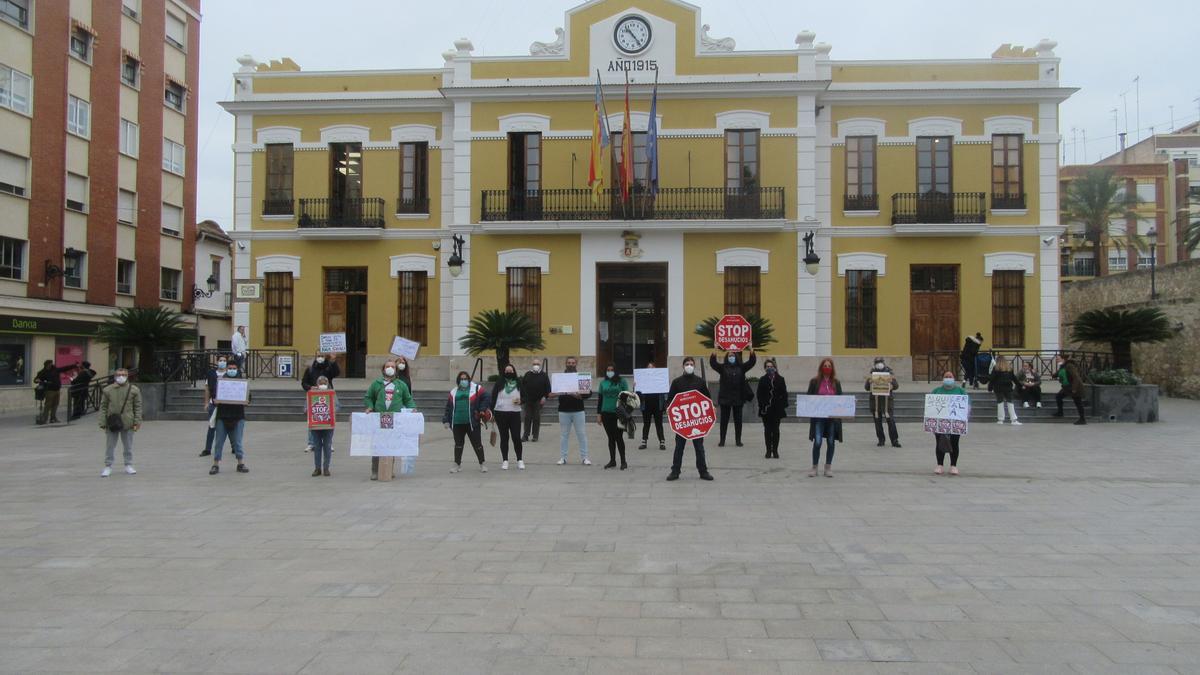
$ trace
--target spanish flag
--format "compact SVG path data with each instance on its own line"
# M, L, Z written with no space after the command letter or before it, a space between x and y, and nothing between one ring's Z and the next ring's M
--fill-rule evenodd
M604 150L611 144L604 110L599 70L597 72L597 79L595 95L593 128L592 134L588 184L592 191L592 198L593 204L599 204L604 184Z
M621 174L621 194L623 203L628 202L634 178L634 147L631 123L629 86L628 71L624 71L626 78L624 120L622 135L622 147L620 168Z

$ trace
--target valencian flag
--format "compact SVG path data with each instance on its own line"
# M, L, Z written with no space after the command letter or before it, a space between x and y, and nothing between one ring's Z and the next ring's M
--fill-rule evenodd
M649 115L645 152L648 165L647 174L648 191L652 197L657 193L658 185L658 141L656 115L658 74L656 70L655 77L655 83L652 94L652 98Z
M610 139L604 109L599 69L597 72L597 80L595 96L594 114L588 184L592 191L592 198L593 204L598 204L604 183L604 150L610 146Z
M633 135L631 126L630 103L628 71L625 71L626 79L624 117L622 139L622 147L620 168L621 174L621 194L623 203L628 202L634 177L634 162Z

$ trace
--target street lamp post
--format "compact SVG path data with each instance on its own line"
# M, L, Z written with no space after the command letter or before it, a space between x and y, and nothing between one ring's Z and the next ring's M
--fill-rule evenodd
M1151 275L1151 299L1155 300L1157 296L1156 289L1156 262L1157 256L1156 252L1157 246L1157 233L1156 229L1152 228L1146 233L1150 241L1151 257L1150 265Z

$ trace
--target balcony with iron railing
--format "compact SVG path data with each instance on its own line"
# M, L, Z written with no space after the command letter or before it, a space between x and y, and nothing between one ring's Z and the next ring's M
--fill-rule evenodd
M870 194L844 195L843 210L847 212L864 211L870 211L877 212L879 208L878 194L872 193Z
M319 198L299 199L299 215L297 223L299 228L381 228L385 226L385 199L366 197L341 199Z
M1110 257L1108 260L1108 272L1124 272L1128 270L1128 259L1120 257Z
M396 203L396 214L428 214L429 210L430 200L426 197L398 197Z
M642 190L635 190L628 200L622 200L619 189L603 189L596 199L590 189L494 190L482 190L481 222L524 221L651 220L722 220L745 219L758 220L781 219L785 218L785 191L783 187L739 188L690 188L660 188L655 195Z
M286 199L264 199L262 203L262 216L290 216L294 215L294 201L290 198Z
M992 193L991 198L991 208L994 210L1022 210L1027 208L1025 193L1003 194Z
M1081 258L1062 263L1060 272L1062 277L1095 277L1097 274L1097 268L1094 259L1088 258Z
M897 193L892 195L892 224L986 224L986 194L982 192L958 193L929 192L931 193Z

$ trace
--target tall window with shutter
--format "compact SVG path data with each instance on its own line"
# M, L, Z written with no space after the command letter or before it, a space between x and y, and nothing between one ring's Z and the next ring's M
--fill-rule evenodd
M398 276L399 305L398 310L399 317L397 335L418 342L423 346L428 344L427 311L428 306L427 295L427 273L423 271L401 271Z
M1025 323L1024 318L1025 311L1024 298L1024 270L995 270L992 275L993 343L997 348L1024 348Z
M293 310L293 278L291 272L269 272L264 275L265 281L266 318L265 346L292 346Z
M847 348L877 348L877 273L873 270L846 270L845 341Z
M760 288L761 268L757 266L749 266L741 267L731 266L724 269L724 313L745 316L761 316Z
M540 309L541 305L541 267L509 267L507 271L507 297L506 308L510 311L516 310L525 313L540 329L541 325Z

